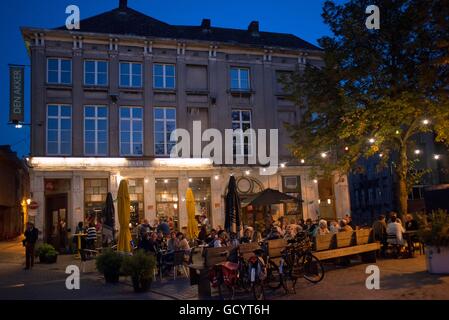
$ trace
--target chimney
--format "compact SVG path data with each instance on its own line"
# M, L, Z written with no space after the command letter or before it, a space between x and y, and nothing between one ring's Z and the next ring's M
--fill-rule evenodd
M119 0L119 8L122 9L126 9L127 7L127 0Z
M253 36L258 36L259 34L259 22L257 21L253 21L249 24L248 29L248 31L252 33Z
M209 19L203 19L201 25L202 29L205 30L210 30L211 26L211 20Z

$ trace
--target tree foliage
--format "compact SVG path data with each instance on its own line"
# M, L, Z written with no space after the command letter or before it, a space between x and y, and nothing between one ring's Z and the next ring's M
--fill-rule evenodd
M395 168L399 186L400 210L406 213L407 184L410 167L410 154L415 142L416 135L425 132L433 132L436 140L449 146L449 2L445 0L353 0L341 5L328 1L324 4L322 16L331 29L333 36L320 38L319 43L323 50L323 67L309 65L283 83L292 94L291 98L304 109L299 123L289 127L294 142L291 146L293 153L310 164L318 166L323 174L337 171L346 173L354 169L360 157L380 156L383 164L395 157ZM366 6L376 4L380 10L380 30L368 30L364 24L368 16L365 12Z

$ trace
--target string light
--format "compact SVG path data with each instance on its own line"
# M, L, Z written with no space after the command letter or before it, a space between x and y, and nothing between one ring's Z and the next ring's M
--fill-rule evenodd
M165 178L164 183L168 183L168 179L166 179Z
M427 119L425 119L421 122L425 125L427 125L431 122Z
M326 158L327 156L328 155L324 152L322 152L321 155L322 158Z
M349 147L347 145L344 149L345 151L349 151Z
M285 168L286 164L285 163L281 163L280 166L281 168Z
M381 159L383 157L383 153L380 153L379 156Z
M191 179L193 178L190 178L188 180L190 184L193 180Z
M315 179L312 181L316 184L319 182L317 181L319 180Z
M421 154L421 150L418 149L413 152L417 155Z
M395 135L397 135L401 134L400 133L399 129L398 131L397 129L395 133L397 134Z
M301 159L300 161L302 165L303 164L305 163L305 159Z
M435 160L439 160L441 156L437 154L435 154L434 157Z
M215 180L219 180L219 176L217 175L215 175L214 178Z
M250 170L246 170L245 173L245 175L249 176L250 174Z
M371 144L374 144L375 143L375 139L373 138L371 138L367 141Z

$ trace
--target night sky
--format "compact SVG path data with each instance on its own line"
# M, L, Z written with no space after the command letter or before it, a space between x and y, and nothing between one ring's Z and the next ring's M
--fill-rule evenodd
M329 35L330 31L322 20L321 15L323 0L230 0L222 1L200 0L128 0L128 6L150 16L165 22L176 25L200 25L202 18L210 18L213 26L246 29L250 21L259 20L261 31L268 31L294 34L316 45L317 39L324 35ZM19 28L23 26L50 28L64 25L66 19L65 8L72 3L79 6L82 19L116 8L119 0L15 0L2 2L0 14L2 54L0 68L0 145L8 144L21 156L29 155L29 127L25 126L21 129L16 129L8 124L9 108L9 81L8 64L30 64ZM30 89L29 85L30 71L26 67L26 81L25 85L26 99L26 114L25 122L29 124Z

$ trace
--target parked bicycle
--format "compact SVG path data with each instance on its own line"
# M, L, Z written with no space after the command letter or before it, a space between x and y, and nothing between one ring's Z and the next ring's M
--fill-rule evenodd
M312 283L319 283L324 277L324 268L320 260L312 254L312 242L308 233L303 232L298 234L296 238L288 241L288 246L282 251L279 268L279 272L281 276L281 285L283 286L287 293L291 291L295 292L295 288L298 278L302 276L303 278Z

